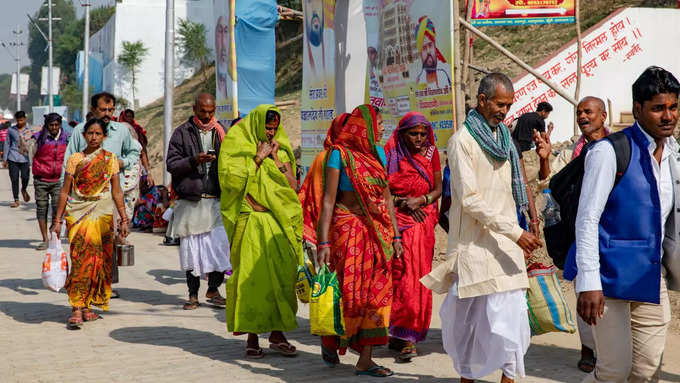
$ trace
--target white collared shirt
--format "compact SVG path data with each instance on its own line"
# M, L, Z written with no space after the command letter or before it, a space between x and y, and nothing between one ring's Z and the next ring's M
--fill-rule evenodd
M575 230L576 242L576 263L579 270L575 280L575 292L602 290L600 275L599 248L599 221L614 185L616 174L616 155L610 140L601 140L593 145L586 154L584 175L581 192ZM673 207L673 187L669 161L674 150L677 151L677 145L672 136L666 139L660 164L654 159L653 154L656 148L656 141L636 123L635 126L641 130L649 143L648 148L652 160L653 170L659 192L661 211L661 239L665 234L665 223Z

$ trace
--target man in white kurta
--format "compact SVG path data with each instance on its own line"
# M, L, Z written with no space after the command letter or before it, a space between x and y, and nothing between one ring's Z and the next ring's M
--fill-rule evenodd
M504 140L503 147L512 152L514 147L506 127L502 123L513 101L514 93L511 81L504 74L492 73L482 80L478 93L478 107L468 115L465 126L461 127L449 141L448 147L452 195L447 255L455 257L453 269L456 278L440 311L444 348L453 360L454 367L461 376L461 382L470 382L488 375L499 369L503 371L502 382L513 382L516 375L524 376L523 358L529 344L530 335L525 294L528 284L523 251L531 252L541 245L537 237L521 228L518 223L517 196L513 194L513 164L511 159L499 161L482 148L478 140L480 129L489 129L485 135L493 140ZM478 130L469 128L474 117Z
M174 131L169 143L166 164L172 176L172 185L179 198L174 205L172 230L168 235L180 238L179 258L182 270L186 272L189 300L183 306L186 311L198 308L198 292L201 278L208 278L207 301L214 305L225 306L225 300L220 294L218 289L224 281L225 273L231 269L228 238L221 219L219 195L220 191L216 165L224 133L224 129L214 117L216 107L214 96L205 93L197 96L194 106L194 115Z

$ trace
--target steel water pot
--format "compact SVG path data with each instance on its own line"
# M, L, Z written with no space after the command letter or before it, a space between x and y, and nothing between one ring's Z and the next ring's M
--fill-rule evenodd
M134 245L128 244L115 244L115 251L116 255L117 265L122 267L127 266L134 266Z

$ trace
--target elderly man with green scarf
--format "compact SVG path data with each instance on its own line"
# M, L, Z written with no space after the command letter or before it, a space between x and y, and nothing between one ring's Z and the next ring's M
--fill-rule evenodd
M225 228L231 243L231 258L233 273L227 283L226 319L228 331L238 334L248 334L246 357L255 359L264 357L264 353L258 342L258 334L269 333L269 348L285 356L296 356L296 349L287 340L283 333L297 328L296 314L297 306L295 287L297 268L302 262L302 209L296 193L297 184L293 171L296 167L294 154L289 140L280 122L281 116L279 110L271 105L260 105L229 130L221 146L218 168L221 191L221 211Z
M461 382L469 382L486 376L501 368L503 372L502 383L514 382L516 375L524 376L524 355L530 343L530 330L527 313L526 290L529 286L525 266L524 251L530 253L542 245L538 238L519 227L517 210L527 211L528 198L518 152L503 121L513 102L514 94L512 81L502 73L491 73L483 78L479 86L477 107L469 112L464 124L451 138L448 145L452 198L449 219L448 255L451 259L456 278L440 311L444 348L453 360L455 368L461 376Z

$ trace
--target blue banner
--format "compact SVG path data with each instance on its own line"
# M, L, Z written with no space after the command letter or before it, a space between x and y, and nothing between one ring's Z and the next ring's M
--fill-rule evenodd
M236 17L235 34L238 80L238 106L239 112L242 117L257 106L261 104L274 104L275 88L275 68L276 58L275 35L275 26L278 20L277 2L273 0L236 1Z

